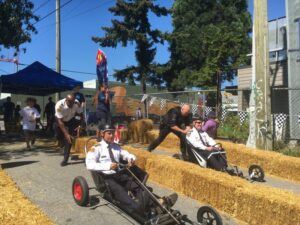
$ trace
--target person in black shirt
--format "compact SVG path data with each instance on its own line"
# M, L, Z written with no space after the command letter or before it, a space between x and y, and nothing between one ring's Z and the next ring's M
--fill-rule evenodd
M47 122L46 131L48 131L52 132L54 129L53 124L54 126L55 118L55 104L52 100L52 97L49 97L48 100L48 102L45 107L43 117L44 115L44 118L46 113Z
M7 101L4 103L3 104L3 112L4 116L3 121L4 119L5 132L7 133L11 131L11 126L8 124L11 124L13 121L13 117L14 113L15 105L11 100L11 97L7 97Z
M191 128L190 126L192 122L192 115L190 112L190 106L186 104L185 104L181 107L175 107L169 110L165 116L164 117L162 123L161 123L159 128L160 130L158 138L151 143L148 147L148 151L150 151L150 152L156 148L165 138L170 132L174 133L176 135L180 138L180 148L182 155L183 159L186 160L188 159L186 152L185 143L185 135L189 132Z

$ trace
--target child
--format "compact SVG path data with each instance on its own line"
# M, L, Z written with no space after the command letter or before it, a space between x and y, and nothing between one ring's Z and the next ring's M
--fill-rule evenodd
M33 145L35 141L35 137L34 133L36 128L36 123L40 116L39 112L33 107L34 105L34 99L29 97L29 98L26 99L26 105L19 113L22 118L22 125L24 133L25 139L27 145L27 149L29 150L31 149L31 145Z

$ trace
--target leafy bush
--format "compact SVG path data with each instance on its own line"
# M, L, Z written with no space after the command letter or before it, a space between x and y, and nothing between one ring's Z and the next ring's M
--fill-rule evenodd
M220 126L218 130L218 136L231 139L232 141L242 143L246 143L249 133L249 120L247 117L241 126L240 124L240 119L238 115L236 115L236 113L231 112L226 115L225 119Z

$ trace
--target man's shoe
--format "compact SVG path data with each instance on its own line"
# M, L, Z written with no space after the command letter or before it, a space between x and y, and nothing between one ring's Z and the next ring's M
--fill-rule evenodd
M167 208L171 208L176 202L178 198L178 194L176 193L172 193L171 195L164 197L163 196L164 203L163 203Z
M63 167L66 166L67 166L67 162L63 161L59 164Z

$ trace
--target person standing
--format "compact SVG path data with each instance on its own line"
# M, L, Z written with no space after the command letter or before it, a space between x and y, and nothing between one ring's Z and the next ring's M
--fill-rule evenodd
M189 131L191 128L190 126L192 122L192 115L190 112L190 106L186 104L185 103L182 107L178 106L171 109L170 109L164 117L162 122L160 125L159 130L159 134L158 138L153 141L148 147L148 151L150 151L150 152L156 148L166 137L170 132L174 133L180 140L180 149L184 160L187 160L188 158L186 151L185 140L185 136Z
M141 107L138 107L135 113L136 119L137 120L144 118L143 117L141 109Z
M39 113L34 106L34 99L32 98L27 98L26 103L26 105L19 113L22 118L22 126L24 133L27 149L30 150L32 145L35 143L35 132L37 120L41 119L40 118L40 114Z
M211 138L216 139L217 137L217 130L219 126L219 123L217 119L216 118L216 113L212 111L208 113L207 120L204 124L202 128L202 131L205 131Z
M72 141L76 135L77 134L77 130L80 129L80 125L84 118L83 117L83 112L82 108L79 102L74 98L76 97L72 94L68 94L67 97L58 101L55 106L55 115L57 127L57 132L58 140L62 142L64 145L64 157L62 163L61 161L61 166L66 166L69 158L70 152L72 145Z
M97 105L96 118L97 116L98 123L103 124L111 124L110 106L109 91L108 87L103 84L100 84L99 89L96 94L94 98L93 104L96 105Z
M44 119L45 117L45 113L46 115L47 123L46 127L46 131L53 131L53 125L55 121L55 104L52 100L52 97L49 97L48 99L48 103L46 104L43 115Z
M81 86L79 85L75 86L73 89L73 93L75 97L75 99L79 101L81 107L83 108L85 105L86 100L85 99L84 95L81 93L80 92Z
M7 99L5 103L3 103L4 122L4 125L6 133L9 133L11 130L11 124L13 121L13 117L14 113L15 105L11 100L11 97L7 97Z

